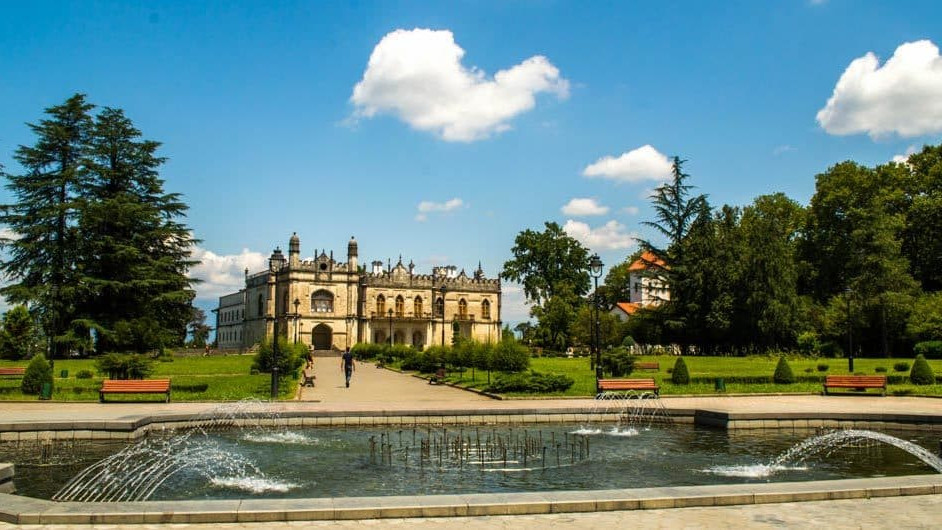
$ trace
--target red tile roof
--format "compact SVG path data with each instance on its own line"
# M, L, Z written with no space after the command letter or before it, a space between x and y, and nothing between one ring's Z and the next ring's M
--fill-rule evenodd
M645 251L638 260L634 261L629 267L629 271L645 270L650 268L654 265L664 268L668 268L666 263L656 255L649 251Z
M628 315L631 315L640 309L641 305L640 303L621 302L617 302L616 306Z

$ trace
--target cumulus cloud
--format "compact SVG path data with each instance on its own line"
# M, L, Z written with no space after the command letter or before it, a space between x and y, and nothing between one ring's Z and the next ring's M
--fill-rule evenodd
M197 299L211 300L236 291L244 287L244 270L248 267L250 274L258 272L267 268L267 256L244 248L240 254L224 255L219 255L213 252L196 246L191 254L192 258L201 262L190 270L190 277L203 281L195 286Z
M530 306L526 301L525 295L521 285L514 283L504 282L501 287L501 317L504 322L513 323L524 322L530 320Z
M573 198L561 208L563 214L571 216L593 216L604 215L609 212L609 208L601 205L593 198Z
M623 182L637 182L647 180L665 180L670 177L672 166L669 159L649 144L624 153L617 157L609 156L604 156L586 167L583 171L583 176L602 178Z
M818 122L829 134L842 135L866 133L875 138L895 133L904 137L942 132L942 60L937 46L927 39L900 45L889 60L880 66L878 58L871 52L852 61L839 79L829 100L816 116Z
M569 219L562 228L569 235L587 247L596 251L623 249L633 246L636 241L635 235L627 232L625 226L615 220L611 220L601 226L594 228L585 223Z
M534 56L508 69L498 71L491 80L482 70L461 64L465 51L455 43L453 33L447 30L414 29L408 30L399 29L384 36L374 49L362 78L354 87L351 101L355 107L354 118L370 118L378 114L392 114L416 129L432 132L447 141L472 142L509 129L512 118L535 107L535 94L546 92L554 94L561 99L568 97L569 83L546 57Z
M904 154L898 154L892 157L892 161L897 163L908 164L909 157L917 151L915 145L910 145L906 150Z
M417 208L418 212L415 218L416 221L423 222L426 220L429 213L438 212L449 212L458 209L464 205L462 199L458 198L454 198L444 202L422 201L419 203Z

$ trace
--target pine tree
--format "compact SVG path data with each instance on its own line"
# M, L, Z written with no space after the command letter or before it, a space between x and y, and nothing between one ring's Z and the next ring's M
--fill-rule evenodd
M194 242L187 227L178 220L188 210L178 194L165 194L158 171L165 159L155 155L160 143L141 139L141 133L120 109L106 108L97 115L90 137L87 162L90 181L90 193L84 203L80 226L83 236L80 267L87 292L81 307L82 324L96 331L98 351L131 350L142 352L166 345L183 343L192 314L193 293L186 272L195 263L188 258L191 246Z
M81 343L83 338L70 329L79 292L79 283L76 270L77 219L80 199L87 192L87 174L82 163L86 151L92 123L89 113L93 106L85 101L85 95L76 94L62 104L45 109L46 118L29 126L38 138L33 146L20 146L13 156L27 172L19 175L7 175L7 188L15 198L15 203L0 207L0 222L16 235L4 241L10 259L0 262L0 272L12 281L1 289L0 293L13 303L31 302L40 318L46 336L51 338L50 351L53 356L60 356L70 347Z

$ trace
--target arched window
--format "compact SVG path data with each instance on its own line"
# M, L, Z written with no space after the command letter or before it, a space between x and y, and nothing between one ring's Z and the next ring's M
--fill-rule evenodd
M435 312L436 316L441 317L444 315L444 299L440 297L435 300Z
M259 294L257 298L257 302L258 316L263 316L264 314L263 302L263 298L262 294Z
M490 303L488 299L483 299L481 307L481 314L482 318L486 319L490 319Z
M466 318L467 316L467 304L466 300L462 298L462 299L459 300L458 309L458 313L460 318Z
M334 298L333 294L325 290L319 290L311 295L311 304L312 312L319 313L333 313L333 304Z
M423 301L420 296L416 296L414 300L414 305L413 312L414 316L418 318L422 316L423 308Z
M381 294L376 297L376 312L379 317L383 316L385 312L385 297Z
M289 309L289 293L286 291L283 296L282 311L282 313L287 313Z
M404 299L400 294L395 300L395 315L400 318L404 316Z

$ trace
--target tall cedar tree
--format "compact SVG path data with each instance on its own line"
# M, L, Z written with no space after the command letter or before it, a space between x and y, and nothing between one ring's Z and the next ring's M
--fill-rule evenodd
M177 193L165 193L158 171L165 159L155 155L160 143L141 138L141 133L120 109L106 107L96 116L89 144L87 162L90 184L79 225L83 236L79 262L85 292L80 306L81 324L96 331L98 352L130 350L142 352L183 342L192 313L191 302L194 296L187 270L196 262L190 260L190 249L194 243L189 230L179 219L185 215L187 208Z
M657 312L665 317L664 328L669 335L668 340L676 341L685 348L690 344L685 329L689 315L684 309L693 293L686 292L691 268L684 255L683 242L693 222L702 210L707 198L703 195L691 195L692 185L688 184L689 175L683 172L682 166L685 161L675 156L672 163L672 178L654 190L652 198L655 220L642 223L658 232L666 241L667 247L657 246L649 240L640 240L641 249L651 251L666 262L666 267L651 262L647 273L668 285L670 290L670 300L664 310Z
M0 221L16 235L3 241L10 259L0 262L0 270L11 282L0 291L11 303L30 303L38 314L46 336L50 338L50 352L58 357L81 340L71 330L80 289L77 261L77 221L80 211L80 200L88 191L88 177L82 161L86 153L92 122L89 112L93 107L82 94L76 94L62 104L45 109L46 118L29 126L38 139L33 146L20 146L13 156L27 172L19 175L7 175L7 188L17 200L0 208Z

